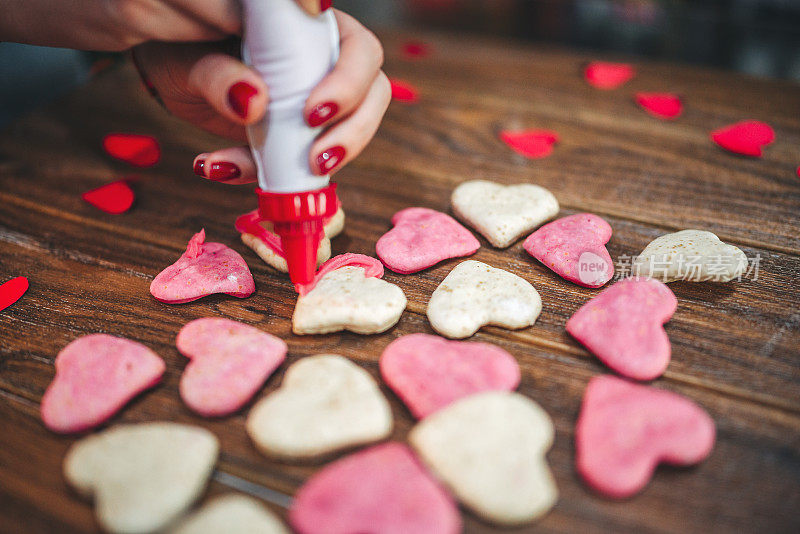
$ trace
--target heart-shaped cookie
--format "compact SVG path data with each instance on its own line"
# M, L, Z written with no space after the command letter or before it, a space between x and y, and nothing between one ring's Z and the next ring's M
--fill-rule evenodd
M54 432L65 433L81 432L99 425L110 418L139 393L157 384L165 371L165 363L159 356L142 344L126 339L103 334L94 334L81 337L73 341L60 351L55 360L56 375L41 400L41 417L46 426Z
M287 351L287 345L277 337L250 326L224 318L202 318L190 322L181 329L176 340L178 351L191 360L182 374L179 388L181 397L188 407L199 414L209 417L223 416L234 412L243 406L258 390L283 361Z
M532 234L524 241L523 246L528 253L563 278L584 287L600 287L613 278L614 266L605 245L611 238L612 230L609 224L598 216L586 212L565 217L544 225Z
M119 180L104 185L92 190L82 193L82 199L86 202L107 213L114 214L120 214L126 212L132 205L135 199L135 194L126 180Z
M394 228L382 236L376 244L376 252L381 261L392 271L402 274L411 274L432 266L446 259L471 255L480 248L480 243L469 231L448 215L431 209L415 207L399 211L391 218Z
M575 434L576 458L577 469L585 481L598 492L613 498L626 498L640 491L650 480L658 463L689 465L700 462L710 454L715 440L715 429L713 421L706 412L692 401L677 394L647 386L637 385L612 376L600 376L592 379L585 392Z
M501 140L508 146L517 153L531 159L541 159L551 154L554 146L559 140L558 134L550 130L530 129L524 130L507 130L501 131L499 135Z
M559 210L559 205L555 197L545 188L531 184L521 184L506 186L483 180L473 180L461 184L452 192L451 201L453 210L457 217L478 231L496 248L506 248L515 242L518 238L534 229L557 214Z
M652 380L663 374L669 364L671 353L670 343L663 326L671 317L677 308L677 298L666 285L652 278L627 278L605 289L578 310L566 323L566 330L609 367L624 376L638 380Z
M273 225L268 221L261 220L257 209L239 216L235 222L235 228L240 232L243 243L252 249L266 263L277 270L283 272L289 272L279 237L273 231ZM317 260L318 266L330 258L331 250L330 240L343 231L345 215L340 206L332 218L325 221L324 228L325 235L319 244Z
M407 301L402 289L395 285L380 279L383 274L383 267L378 260L360 254L347 254L332 258L321 267L313 283L308 286L298 288L299 295L292 320L294 334L322 334L344 330L362 334L371 334L383 332L397 323L405 308Z
M160 530L182 515L203 491L217 459L219 444L215 436L207 430L197 427L165 422L120 425L83 439L70 448L64 460L64 471L67 481L84 496L94 498L96 518L104 530L117 533L150 532Z
M590 63L585 67L584 74L586 81L595 88L602 89L614 89L624 84L632 78L635 74L635 70L630 64L595 61Z
M409 434L409 440L424 462L454 493L461 502L487 521L503 525L515 525L533 520L547 513L556 502L558 492L544 456L552 445L554 434L553 423L545 411L537 404L523 395L510 392L485 392L462 399L431 415L416 425Z
M480 342L449 341L437 336L419 333L400 337L387 346L380 359L380 369L383 379L402 400L416 418L421 419L461 398L480 392L494 390L513 390L518 386L520 379L520 369L512 355L498 346Z
M666 283L678 280L727 282L742 276L747 269L748 261L745 253L735 246L724 243L714 233L698 230L685 230L661 236L648 244L639 256L634 259L631 270L634 275L654 277Z
M456 506L452 499L426 471L405 444L393 442L375 446L348 456L330 464L311 477L298 491L289 512L290 525L300 534L343 533L418 534L455 534L461 531L461 520Z
M711 133L711 139L719 146L731 152L742 155L753 157L761 157L763 147L773 142L775 138L774 130L768 124L758 121L742 121L719 129Z
M650 114L658 118L670 120L675 119L681 115L682 111L682 102L679 96L671 93L637 93L634 98L638 104Z
M339 450L380 440L390 435L393 423L391 409L370 374L347 359L337 355L326 354L303 358L287 370L280 388L257 403L247 417L247 432L256 445L265 455L301 459L318 457Z
M18 301L27 291L29 287L29 282L27 278L23 276L18 276L7 281L0 285L0 311L1 311L9 307Z
M213 534L217 533L234 534L289 534L288 530L277 516L256 499L240 494L231 493L217 497L185 519L175 528L170 530L170 534Z
M499 326L510 329L518 329L533 325L542 310L542 303L538 292L529 282L510 272L473 260L466 260L457 265L440 284L430 298L427 309L427 316L433 328L439 333L450 338L463 338L471 336L480 328L485 325Z
M248 297L256 290L253 278L246 263L238 253L221 243L206 243L204 229L191 238L186 251L176 262L165 269L155 277L150 286L150 293L159 301L171 304L186 303L216 293L222 293L241 298Z

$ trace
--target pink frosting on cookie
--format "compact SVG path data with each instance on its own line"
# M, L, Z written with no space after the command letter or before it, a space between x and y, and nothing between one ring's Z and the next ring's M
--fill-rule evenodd
M56 375L41 400L41 416L46 426L54 432L65 433L81 432L99 425L110 418L139 393L157 384L165 371L165 362L146 346L130 340L105 334L92 334L74 340L59 352L55 360Z
M191 238L186 251L176 262L165 269L155 277L150 286L150 292L157 300L171 304L186 303L214 293L224 293L241 298L251 295L255 289L254 280L243 258L235 251L220 243L206 243L204 229Z
M283 251L279 237L274 233L267 230L259 223L261 220L257 210L253 210L238 217L235 221L234 225L237 231L253 235L258 238L274 251L278 255L283 256Z
M588 484L597 491L611 498L626 498L640 491L650 480L658 463L689 465L699 463L711 453L715 439L715 429L713 421L703 409L690 400L678 394L648 386L638 385L607 375L593 378L586 389L576 429L576 462L579 473Z
M321 265L312 282L305 284L296 284L295 287L297 291L301 296L305 295L312 290L321 279L327 274L341 268L350 266L363 268L365 272L365 277L369 277L382 278L384 273L383 264L376 259L365 255L352 253L346 253L333 257Z
M614 267L605 245L613 234L609 224L598 216L586 212L565 217L544 225L533 233L524 241L523 246L527 252L563 278L584 287L599 287L610 281L614 273Z
M566 330L609 367L623 376L639 380L652 380L663 374L669 363L671 355L671 346L663 326L677 310L677 298L663 282L649 278L628 278L616 283L603 291L579 309L566 323Z
M479 249L480 243L470 232L450 216L432 209L413 207L397 212L392 219L394 228L382 236L376 244L377 255L386 266L393 271L402 274L414 273L434 265L446 259L471 255Z
M403 401L416 418L421 419L459 399L480 392L494 390L513 390L518 386L520 379L520 369L512 355L498 346L480 342L452 341L433 335L419 333L400 337L387 346L380 359L380 368L383 379Z
M394 441L358 452L327 465L308 480L297 493L289 513L289 523L299 534L342 534L365 533L398 534L453 534L461 531L461 522L457 507L452 499L425 470L406 445Z
M182 399L193 411L208 417L228 415L242 407L260 388L266 380L284 360L288 346L277 337L250 326L224 318L201 318L186 324L180 331L176 340L178 351L191 360L182 375L179 388Z

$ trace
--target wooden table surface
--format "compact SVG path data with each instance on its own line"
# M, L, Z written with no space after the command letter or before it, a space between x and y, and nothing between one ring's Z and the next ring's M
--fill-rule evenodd
M786 82L763 80L692 67L639 63L637 77L621 89L601 92L586 85L579 72L590 55L430 34L423 36L436 50L431 57L411 62L399 57L400 34L381 34L387 51L386 72L417 84L422 96L418 105L392 104L376 138L360 157L336 176L347 217L345 233L333 241L333 253L354 252L374 255L375 240L389 229L392 213L413 205L448 211L450 191L463 180L482 178L504 183L532 182L549 188L561 202L561 216L585 210L601 215L615 230L608 247L613 258L636 254L656 236L688 227L712 231L760 260L758 276L738 283L672 283L680 306L666 328L673 346L672 362L655 386L683 394L703 406L714 419L719 437L710 458L695 468L660 467L643 493L625 502L608 501L588 491L574 470L574 426L587 380L608 370L564 332L564 323L573 312L598 292L567 283L528 256L519 244L497 251L485 243L473 258L509 270L529 280L542 295L543 312L534 326L517 332L485 327L473 339L495 343L513 353L523 370L520 391L542 405L555 421L556 441L548 457L560 490L559 503L544 519L519 531L562 532L800 532L800 183L800 86ZM58 436L46 430L39 419L39 401L54 375L53 361L60 348L81 335L104 332L141 341L168 362L163 382L131 403L108 423L166 420L206 426L223 444L216 477L204 498L249 481L248 488L281 503L321 466L281 464L260 456L243 430L247 409L221 420L206 420L190 412L179 400L177 385L186 361L175 349L175 335L187 321L206 316L226 317L254 325L287 341L288 359L257 397L275 390L287 365L314 353L335 352L351 358L378 378L378 358L386 345L403 334L432 331L425 317L426 302L435 287L460 259L450 260L416 275L386 274L386 279L403 287L410 304L397 326L382 335L293 336L290 321L296 297L286 278L267 267L240 241L232 223L236 216L256 206L251 186L232 187L201 180L190 172L195 154L226 144L168 116L143 93L130 66L107 71L67 98L24 118L0 134L0 281L25 274L32 284L25 297L0 315L0 532L95 532L92 507L68 488L60 471L65 450L79 438ZM243 254L256 279L256 294L242 300L223 295L173 307L154 300L147 291L152 277L179 257L191 235L201 229ZM773 125L777 138L760 160L729 155L708 141L708 131L742 119L761 119ZM136 171L103 155L100 139L111 130L153 134L162 142L163 160L153 168ZM562 138L551 157L533 162L516 155L496 139L499 128L553 128ZM136 176L137 202L127 214L106 215L80 200L80 193L122 176ZM676 91L686 98L685 114L675 122L662 122L639 110L630 97L636 91ZM396 415L393 439L404 440L414 421L392 392L383 387ZM466 532L488 532L494 529L464 510Z

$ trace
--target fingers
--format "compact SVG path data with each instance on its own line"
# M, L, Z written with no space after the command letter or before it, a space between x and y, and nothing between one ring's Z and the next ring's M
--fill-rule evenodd
M332 4L332 0L295 0L298 5L311 15L315 16L329 8Z
M116 0L106 2L111 18L122 31L121 39L130 46L151 40L162 41L212 41L224 38L227 33L218 27L195 17L192 9L185 9L179 6L163 1Z
M383 62L383 50L379 41L372 33L351 17L339 11L335 11L341 37L340 44L340 56L333 70L313 89L306 102L304 113L307 123L312 126L331 124L349 115L367 96Z
M257 177L256 167L248 147L236 147L218 150L214 152L200 154L194 159L193 167L195 174L209 180L235 185L251 183L256 181Z
M242 17L241 6L237 0L164 0L170 5L197 20L201 23L226 35L240 35L242 30Z
M201 96L216 110L223 116L234 122L244 125L259 121L266 111L268 96L266 84L256 72L231 56L223 54L216 53L203 56L191 67L187 82L189 89Z
M322 175L334 172L357 156L365 147L374 135L389 104L391 97L390 83L384 72L379 72L374 79L366 96L358 108L348 117L332 127L321 135L312 145L309 163L313 172Z

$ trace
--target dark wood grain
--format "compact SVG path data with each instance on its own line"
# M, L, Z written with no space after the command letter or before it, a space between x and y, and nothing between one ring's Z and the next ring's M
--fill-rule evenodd
M542 295L545 309L534 327L514 332L491 327L480 331L474 338L502 345L518 359L523 373L520 391L539 402L556 421L556 443L548 456L562 497L547 518L521 531L794 532L800 528L800 303L797 280L800 273L800 179L793 173L800 161L800 89L796 85L670 65L640 65L638 76L622 90L601 93L586 86L578 72L587 55L440 36L427 36L437 51L432 58L407 64L395 56L401 36L385 34L388 73L419 85L423 99L417 106L393 104L375 140L357 160L337 176L347 217L345 234L333 241L334 252L374 253L374 244L395 211L415 204L447 211L450 190L463 179L486 178L505 183L534 182L550 188L562 203L562 215L585 210L601 214L615 229L609 248L613 257L636 254L657 235L688 227L711 230L761 260L758 278L730 284L671 283L680 305L667 327L674 351L670 368L654 385L689 396L708 410L717 425L718 442L709 460L691 469L661 468L643 494L624 502L610 502L591 493L580 482L574 468L573 431L587 380L607 370L564 332L563 322L596 292L566 283L527 256L519 244L501 252L484 245L474 258L512 271L532 282ZM290 495L321 465L277 463L258 454L243 431L247 409L222 420L204 420L180 403L176 387L186 360L175 350L174 337L185 322L202 316L223 316L253 324L288 341L289 360L265 385L262 396L276 389L288 364L317 352L338 352L358 362L378 379L377 361L385 345L403 334L432 331L423 313L430 293L458 260L449 261L415 276L385 275L404 289L410 304L399 324L384 335L362 336L346 333L308 337L292 336L290 320L295 297L285 277L268 268L240 242L231 221L256 205L250 187L228 187L194 178L189 167L195 154L225 143L168 117L141 92L130 67L107 73L68 98L17 123L0 135L0 281L24 273L32 283L24 299L0 314L0 415L6 425L0 441L0 532L84 532L96 530L90 506L68 489L61 474L62 455L76 438L56 436L44 428L37 413L41 396L52 378L55 354L71 340L86 333L107 332L143 342L164 357L168 369L160 386L136 399L109 423L167 420L199 424L213 431L223 443L218 470ZM180 255L188 238L203 226L211 240L225 242L244 255L256 279L257 293L245 300L216 296L180 306L161 305L147 293L151 278ZM707 140L709 130L747 117L768 121L778 136L760 161L727 155ZM102 155L99 140L111 130L156 134L165 155L158 167L134 172ZM539 127L557 130L562 138L552 157L533 162L514 155L496 139L497 130L509 127ZM104 215L81 201L80 193L120 175L136 176L137 203L128 214ZM656 121L634 106L630 95L637 90L675 90L686 96L686 114L673 124ZM385 386L397 423L392 439L404 440L414 420ZM490 532L493 528L463 512L467 532ZM230 488L213 481L206 497Z

